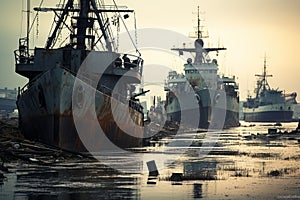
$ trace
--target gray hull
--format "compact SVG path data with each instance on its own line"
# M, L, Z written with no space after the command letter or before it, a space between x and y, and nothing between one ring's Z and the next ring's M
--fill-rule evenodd
M83 99L79 95L75 102L72 102L72 94L75 77L67 71L58 67L50 70L44 73L24 92L20 96L17 101L20 116L20 126L23 133L26 138L39 141L71 151L82 152L87 150L80 137L75 126L72 111L72 106L85 105L92 99ZM132 104L128 109L128 106L99 91L96 91L95 100L95 107L90 109L95 109L97 116L97 123L92 123L93 119L92 110L85 113L81 120L85 125L87 135L84 137L89 139L92 145L101 149L105 148L106 141L98 138L99 133L94 131L100 125L105 135L112 143L121 148L138 147L142 145L143 134L142 129L134 130L137 137L130 136L118 127L115 118L122 124L128 124L131 120L139 126L143 126L143 115L141 111L135 108ZM113 113L111 106L112 101L118 105L118 110ZM129 119L126 114L125 110L129 110L130 116Z
M244 113L244 120L247 122L289 122L293 121L292 117L293 115L293 111L264 111L266 112L262 112Z
M0 111L2 112L9 113L15 111L13 110L17 108L16 103L16 99L2 98L0 98Z
M226 112L224 121L223 123L223 119L219 121L219 123L224 124L223 127L224 128L237 127L240 125L239 120L239 112L235 112L228 110L219 110L215 112L217 113L221 112L222 113ZM211 120L209 116L210 111L208 110L212 110L209 108L203 108L199 110L200 114L200 120L198 126L198 128L202 128L206 129L210 127L210 122ZM189 118L181 120L181 111L177 111L179 112L169 113L168 114L168 119L170 119L170 121L174 121L178 122L185 121L189 122L193 119ZM184 113L187 113L182 116L195 116L192 114L196 111L192 110L185 110ZM212 125L212 127L220 127L220 124L216 124L218 125Z
M205 89L196 91L197 96L198 94L199 102L198 111L193 109L187 110L181 110L178 102L176 97L172 97L174 100L167 102L166 108L167 112L167 117L169 121L183 122L194 125L198 123L198 128L204 128L204 129L216 127L219 128L225 128L236 127L240 125L239 120L239 102L238 97L234 97L230 95L226 95L226 104L225 108L212 107L211 104L215 103L212 99L216 96L217 92L216 90L209 90ZM198 115L197 112L200 114L200 118L198 122L194 121L194 117ZM215 124L210 124L213 122Z
M192 110L186 110L182 111L172 112L167 113L167 117L169 121L177 122L181 123L182 122L186 122L187 124L185 125L190 125L197 126L198 124L198 128L205 128L205 129L209 127L209 122L210 108L206 107L207 108L202 108L198 110L200 111ZM199 112L200 116L200 120L197 122L194 121L194 116L199 115L195 113L198 112ZM183 116L183 120L182 118ZM194 126L193 128L195 128Z
M259 106L255 108L249 108L245 107L243 108L244 116L244 120L248 122L289 122L294 120L292 119L293 113L292 104L283 102L283 103L272 104L261 106Z

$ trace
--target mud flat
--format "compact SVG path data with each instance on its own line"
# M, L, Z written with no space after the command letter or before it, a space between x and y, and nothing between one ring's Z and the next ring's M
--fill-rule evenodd
M141 173L123 173L104 164L101 160L97 160L88 156L64 151L36 142L25 140L17 130L17 123L1 123L0 142L0 155L2 161L0 179L0 199L132 199L268 199L300 199L300 134L292 131L297 127L297 123L290 123L282 124L277 134L268 134L268 128L277 128L273 126L267 126L263 124L247 124L236 128L221 130L218 134L214 133L215 140L212 147L208 150L204 145L210 133L203 132L185 133L195 135L194 140L190 146L179 146L173 147L176 151L171 151L167 144L175 138L169 134L159 136L156 141L152 140L153 146L145 147L138 151L146 161L150 158L157 164L159 175L150 177L145 163L141 165ZM110 157L111 162L120 162L120 156L116 157ZM189 137L181 137L177 140L188 141ZM177 151L181 148L185 151Z

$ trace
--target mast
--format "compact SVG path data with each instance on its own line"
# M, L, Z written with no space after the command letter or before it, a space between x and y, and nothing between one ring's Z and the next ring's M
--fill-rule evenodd
M71 8L73 4L73 0L68 0L68 1L60 16L58 21L56 22L56 26L50 37L48 38L46 46L46 49L49 49L53 44L53 42L57 35L57 33L59 29L65 18L65 17L68 13L68 10L70 6ZM39 8L35 8L36 11L43 11ZM48 9L51 10L53 9ZM48 11L47 9L46 11Z
M203 31L201 30L200 10L198 5L197 16L197 27L194 26L194 28L193 35L188 36L191 38L196 38L195 42L194 43L195 48L171 48L171 50L178 51L179 53L179 55L183 55L183 52L188 52L197 54L195 56L195 58L194 63L201 64L207 61L204 61L204 54L206 55L210 52L216 51L217 53L221 50L226 50L226 48L219 48L221 47L213 48L205 48L203 38L208 38L208 36L203 34Z
M103 20L100 15L102 11L98 10L97 7L95 0L80 0L80 10L78 22L77 42L77 49L86 49L85 40L88 36L86 35L86 31L89 25L89 20L92 18L89 18L90 7L91 5L96 16L98 22L106 44L106 49L107 47L108 51L112 51L112 48L110 40L106 31L106 27L104 25Z
M106 49L107 47L108 51L112 51L112 48L110 39L107 34L106 29L104 26L104 25L100 16L101 11L99 12L97 12L97 8L95 0L88 0L91 1L92 6L95 11L95 12L97 19L98 22L104 38L106 45Z
M200 28L200 18L199 11L199 7L198 5L198 10L197 23L197 37L198 39L202 37L201 31Z
M80 0L80 10L78 22L77 39L77 49L84 49L86 48L85 41L86 36L86 32L88 25L88 15L90 6L89 5L89 0Z
M263 77L263 87L264 91L266 88L266 84L269 84L267 82L266 75L267 77L266 70L266 56L264 59L264 64Z
M27 46L26 44L27 48L26 51L29 55L29 42L30 32L29 34L30 28L30 0L27 0L27 12L26 10L27 14L27 23L26 34Z
M104 40L106 47L107 51L112 51L114 44L112 40L111 41L112 35L110 28L109 18L102 14L109 12L119 12L117 13L126 12L133 12L133 10L126 9L115 9L111 6L108 10L104 7L99 9L95 0L78 0L78 5L74 4L74 0L66 0L67 2L63 8L34 8L35 11L45 12L49 11L53 11L58 18L55 22L56 26L48 38L45 49L51 49L55 44L57 35L59 34L62 29L64 24L71 32L70 38L71 40L70 46L74 47L75 45L77 49L85 50L87 47L87 40L89 40L91 45L91 49L100 41ZM102 34L95 42L95 35L96 29L94 29L92 34L86 32L94 28L94 21L98 22ZM69 13L73 13L75 12L79 14L76 16L72 16L71 19L73 19L77 22L72 24L73 31L67 26L65 22L67 18ZM91 16L90 13L93 13L96 17Z
M264 58L264 63L263 74L261 75L256 74L255 76L259 77L262 79L257 82L257 87L256 96L258 97L260 93L261 93L266 90L269 90L270 88L270 87L267 81L267 77L272 77L272 75L268 75L267 72L266 65L267 67L266 60L266 54Z

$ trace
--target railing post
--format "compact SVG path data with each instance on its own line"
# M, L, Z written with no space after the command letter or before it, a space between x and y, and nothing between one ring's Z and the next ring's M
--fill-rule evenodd
M20 85L18 88L18 92L17 99L19 99L20 95Z

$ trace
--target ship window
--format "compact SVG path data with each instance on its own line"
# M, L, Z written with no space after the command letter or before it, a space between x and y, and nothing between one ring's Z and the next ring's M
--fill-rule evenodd
M280 109L281 110L284 108L281 106Z
M288 107L288 110L291 110L291 107Z

